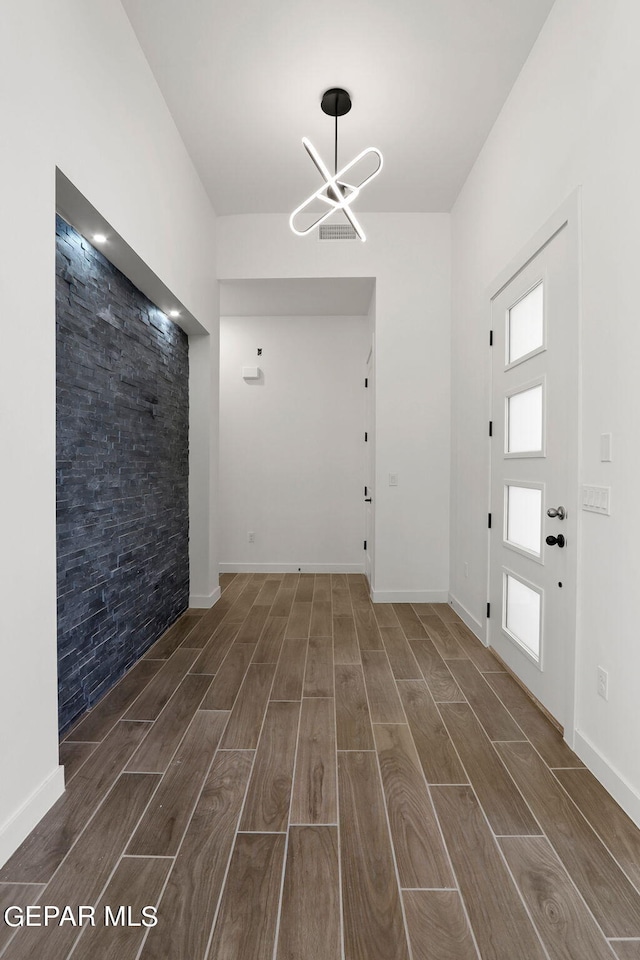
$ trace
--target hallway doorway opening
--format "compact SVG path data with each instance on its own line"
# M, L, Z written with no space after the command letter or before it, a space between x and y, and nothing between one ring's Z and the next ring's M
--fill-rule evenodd
M374 442L373 415L373 388L374 280L370 278L326 278L222 281L220 285L220 572L363 573L372 562L373 499L368 503Z

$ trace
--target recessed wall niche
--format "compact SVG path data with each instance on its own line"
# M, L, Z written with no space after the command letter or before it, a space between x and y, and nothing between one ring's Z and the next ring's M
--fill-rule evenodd
M62 731L97 701L187 607L189 591L188 540L188 338L119 271L59 216L56 222L57 451L57 552L59 727Z

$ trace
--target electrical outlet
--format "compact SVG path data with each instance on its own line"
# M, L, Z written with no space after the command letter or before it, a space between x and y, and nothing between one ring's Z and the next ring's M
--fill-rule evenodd
M599 696L608 701L608 672L601 667L597 667L597 691Z
M255 541L255 532L251 531L249 532L248 533L248 542L250 543L254 543Z

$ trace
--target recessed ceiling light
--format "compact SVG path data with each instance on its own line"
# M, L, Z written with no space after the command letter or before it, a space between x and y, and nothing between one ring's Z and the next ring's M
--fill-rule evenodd
M169 311L169 316L172 318L176 318L180 316L180 311L175 309Z
M107 236L101 233L93 234L93 238L94 242L99 243L105 243L107 240Z

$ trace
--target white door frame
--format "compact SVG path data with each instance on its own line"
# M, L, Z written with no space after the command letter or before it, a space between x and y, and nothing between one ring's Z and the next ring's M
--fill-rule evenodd
M372 502L365 505L365 535L367 546L365 553L365 576L367 577L370 593L373 594L375 573L375 520L376 474L375 419L375 359L374 346L372 342L365 364L364 374L368 381L365 403L365 426L368 433L368 441L370 448L365 448L365 483L367 490L367 496L372 496Z
M576 292L577 374L578 395L577 400L577 419L575 434L567 439L567 451L569 470L572 482L567 494L567 505L576 519L576 541L567 557L569 575L565 585L567 602L572 610L575 629L572 636L567 638L565 688L566 720L563 737L572 748L575 742L577 641L580 629L578 606L580 566L578 553L581 540L581 514L579 489L582 437L582 335L581 218L581 192L579 186L491 283L487 291L487 300L490 325L492 301L562 228L567 229L568 245L568 266ZM487 530L487 597L490 593L491 561L490 532ZM489 421L492 416L492 364L490 357L489 362ZM491 452L489 447L488 467L489 479L488 495L489 501L487 511L491 512ZM489 621L485 618L485 635L489 640Z

